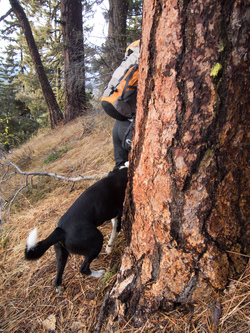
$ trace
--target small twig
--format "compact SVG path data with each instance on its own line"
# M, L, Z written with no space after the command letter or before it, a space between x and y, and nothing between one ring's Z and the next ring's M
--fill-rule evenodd
M101 307L99 315L98 320L96 331L96 333L100 333L101 331L102 326L105 315L106 308L109 297L109 292L107 292L105 296L104 300Z
M13 10L12 9L12 8L8 10L5 14L0 17L0 22L4 20L7 16L11 14Z
M241 309L246 306L249 306L249 303L241 305L245 300L249 298L250 294L250 293L246 293L245 295L239 303L237 303L237 304L229 313L229 311L221 318L221 322L220 325L223 325L224 323L227 319L235 314L239 308ZM229 309L230 311L230 308Z
M7 214L9 214L11 206L18 194L25 188L29 185L27 180L27 176L26 178L25 185L21 186L16 192L13 196L11 200L9 201L9 205L8 209Z
M247 255L237 252L227 250L226 252L233 254L234 254L246 257L250 258L250 256L248 255Z

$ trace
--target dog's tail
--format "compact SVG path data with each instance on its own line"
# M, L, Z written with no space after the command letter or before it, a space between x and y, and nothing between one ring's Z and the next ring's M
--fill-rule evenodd
M25 259L30 260L35 260L41 257L49 248L50 247L60 241L64 240L65 236L65 235L64 231L60 228L57 227L47 238L37 243L37 228L31 231L27 239L27 242L25 252Z

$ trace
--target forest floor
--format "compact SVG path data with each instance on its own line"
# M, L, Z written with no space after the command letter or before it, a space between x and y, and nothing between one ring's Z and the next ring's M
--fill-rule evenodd
M24 260L24 252L27 236L33 228L38 227L38 240L46 238L55 227L59 219L83 191L95 181L84 180L74 183L49 177L32 177L32 183L21 191L15 199L1 226L0 247L0 332L18 333L25 332L95 332L98 322L99 315L104 298L115 282L125 244L122 231L118 238L113 252L109 256L104 252L112 227L108 221L100 229L104 236L104 246L99 256L92 264L92 269L106 269L106 274L100 279L83 276L78 272L83 258L79 256L70 256L63 277L64 292L57 294L54 285L56 270L56 261L54 249L50 248L38 261L30 262ZM54 130L42 130L25 144L6 156L24 172L45 171L69 177L108 173L113 167L112 121L104 115L84 116ZM179 308L169 313L159 311L149 316L148 321L140 328L133 327L133 318L128 321L124 320L123 328L113 330L118 333L133 332L158 332L189 333L193 332L244 333L250 332L250 271L249 267L238 281L232 281L225 292L217 295L219 301L215 305L202 303L196 304L189 311ZM14 173L6 184L2 182L1 189L5 199L15 193L25 181L25 177ZM104 320L102 332L107 332ZM219 315L221 311L220 319L214 317Z

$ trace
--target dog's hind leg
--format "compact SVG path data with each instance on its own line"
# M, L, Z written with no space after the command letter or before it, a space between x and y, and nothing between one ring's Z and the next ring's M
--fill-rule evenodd
M89 268L91 262L97 257L99 253L97 255L95 254L90 254L86 256L85 255L85 259L80 269L80 272L84 275L89 275L94 277L97 278L101 277L105 272L105 270L101 270L95 271L91 270L90 267Z
M57 273L55 281L56 288L57 292L60 292L62 287L61 286L62 281L62 277L64 270L69 254L68 250L59 243L55 243L54 248L56 253L57 265Z
M112 252L114 245L116 239L119 232L121 228L121 217L119 216L115 218L111 219L113 227L111 235L108 243L106 247L106 253L109 254Z
M84 275L89 275L98 278L102 276L105 272L105 270L102 270L94 271L90 269L90 265L93 260L98 256L101 250L103 242L103 237L101 233L98 229L94 229L96 230L92 230L92 234L90 239L89 240L89 245L87 248L87 250L84 255L85 255L85 259L80 269L80 272ZM87 245L85 242L85 246Z

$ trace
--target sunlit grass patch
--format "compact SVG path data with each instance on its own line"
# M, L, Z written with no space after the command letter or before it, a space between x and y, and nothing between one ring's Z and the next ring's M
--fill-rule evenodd
M51 151L53 152L43 161L42 165L45 165L53 162L58 159L62 158L63 155L68 152L70 148L68 147L70 146L67 146L63 147L55 151Z

